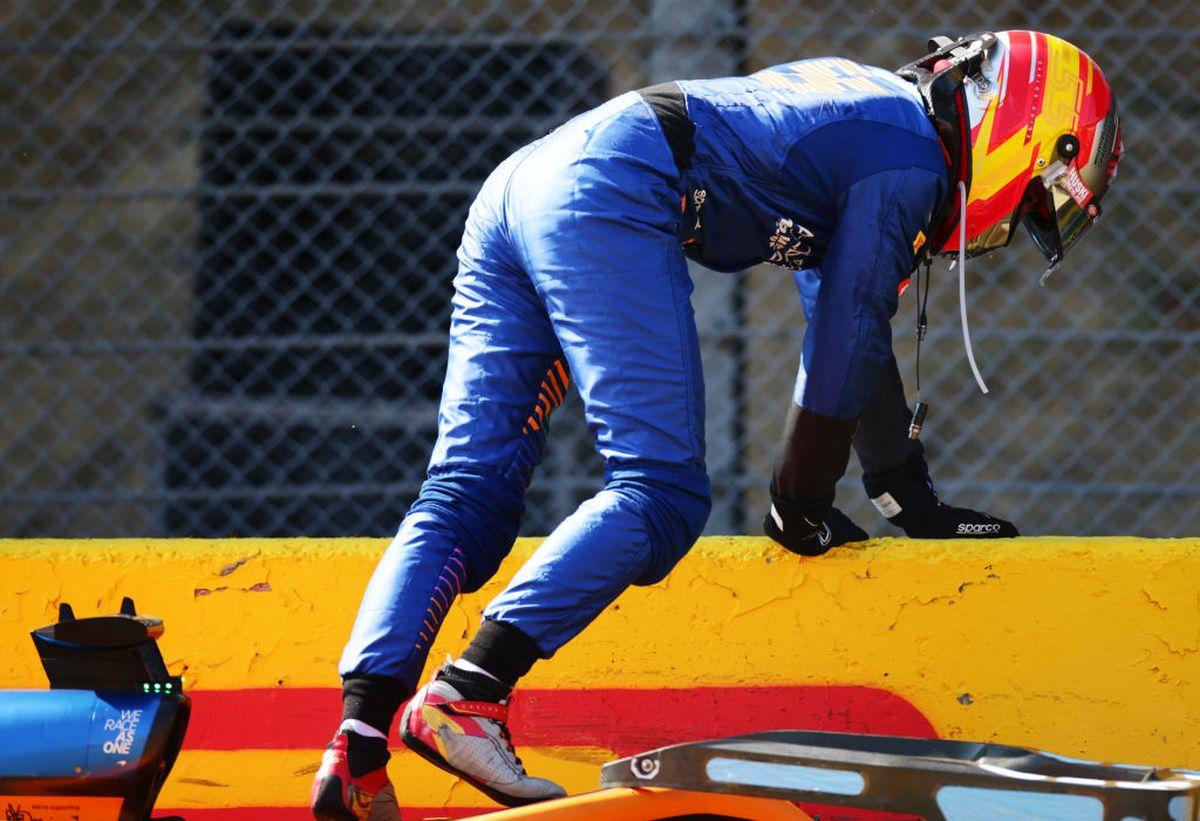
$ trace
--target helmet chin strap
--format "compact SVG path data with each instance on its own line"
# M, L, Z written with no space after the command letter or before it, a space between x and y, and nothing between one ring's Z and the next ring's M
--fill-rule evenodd
M966 288L966 245L967 201L968 197L965 185L961 180L958 184L961 206L959 224L959 256L958 261L960 309L960 314L964 345L970 367L975 380L981 391L985 395L989 392L977 366L974 355L970 337L967 311Z

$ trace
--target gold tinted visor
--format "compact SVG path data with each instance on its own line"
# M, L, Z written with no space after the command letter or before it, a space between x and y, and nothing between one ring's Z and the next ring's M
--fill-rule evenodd
M1034 242L1047 258L1050 269L1060 263L1067 253L1101 216L1100 207L1092 193L1085 188L1077 173L1071 167L1051 176L1048 183L1043 176L1030 183L1044 190L1044 207L1031 209L1023 215L1026 226ZM1087 205L1080 205L1082 199Z
M1082 187L1078 177L1059 163L1058 167L1031 181L1012 215L968 241L966 251L968 256L973 257L1007 246L1011 241L1018 225L1024 224L1036 245L1046 258L1050 268L1055 267L1101 215L1094 196L1086 206L1080 206L1078 201L1091 195Z
M1007 246L1012 239L1013 231L1020 218L1020 206L1013 215L1007 218L999 221L982 233L968 240L966 250L967 257L973 257Z

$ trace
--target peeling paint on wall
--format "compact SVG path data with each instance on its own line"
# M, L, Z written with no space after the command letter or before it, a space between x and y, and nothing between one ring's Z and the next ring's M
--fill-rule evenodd
M1200 768L1200 738L1184 730L1200 722L1200 540L1062 539L938 542L881 539L814 559L794 557L761 538L703 539L664 583L630 590L576 641L536 668L523 683L518 740L530 769L581 789L596 785L597 763L619 751L613 725L628 730L630 743L654 741L654 718L681 709L674 726L741 732L756 721L859 731L903 732L1035 746L1074 757ZM123 594L166 622L161 647L172 673L184 675L197 706L189 742L161 802L163 807L302 806L323 740L337 722L337 661L364 586L387 540L290 540L202 541L0 541L0 680L15 688L46 686L27 632L55 619L58 602L71 601L79 614L115 611ZM487 603L538 544L522 539L491 584L454 604L430 656L434 663L461 651ZM485 806L487 801L402 751L393 760L394 777L427 806ZM577 724L563 723L563 713L584 716Z

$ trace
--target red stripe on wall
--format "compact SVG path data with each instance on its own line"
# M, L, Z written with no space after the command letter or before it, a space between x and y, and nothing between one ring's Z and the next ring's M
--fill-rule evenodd
M927 718L904 698L883 689L857 686L782 686L774 687L704 687L681 689L518 690L510 713L514 739L523 746L592 746L608 749L623 756L664 745L774 729L804 729L934 738L937 734ZM340 691L334 688L282 688L266 689L192 691L193 713L184 747L188 749L227 750L256 749L319 749L326 745L340 717ZM392 745L399 746L393 727Z

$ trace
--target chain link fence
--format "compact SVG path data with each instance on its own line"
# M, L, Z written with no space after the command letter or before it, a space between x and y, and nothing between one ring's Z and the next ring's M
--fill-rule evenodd
M217 3L210 0L9 0L0 11L0 502L0 536L294 535L390 534L419 487L432 439L445 355L454 252L467 206L485 176L509 152L613 94L667 79L742 73L803 56L834 54L892 67L919 55L929 34L1032 27L1057 33L1094 54L1115 87L1124 114L1127 155L1101 224L1043 290L1036 285L1041 259L1026 240L971 268L971 311L976 350L993 393L976 392L958 338L955 275L936 267L922 377L932 408L925 436L942 497L1012 518L1026 533L1192 535L1200 531L1200 246L1200 95L1200 6L1183 0L831 3L733 0L468 0L462 3L362 0ZM709 462L717 497L710 532L756 532L797 361L804 320L789 276L772 267L730 276L694 270L707 378ZM597 487L601 470L574 399L558 415L545 462L531 489L525 533L545 533ZM852 475L840 485L840 505L875 533L888 533ZM912 375L912 293L894 323L902 369Z

